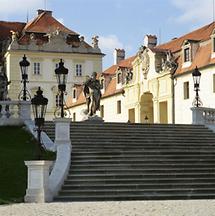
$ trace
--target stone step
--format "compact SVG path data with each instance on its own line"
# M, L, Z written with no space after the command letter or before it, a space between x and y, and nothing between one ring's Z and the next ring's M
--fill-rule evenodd
M59 196L54 199L54 201L59 202L63 202L82 201L118 201L145 200L168 200L187 199L213 199L215 198L215 194L213 192L207 193L187 193L181 192L172 194L168 193L159 193L153 192L155 193L140 194L142 195L137 194L133 194L119 195L121 194L113 195L92 195L88 196L84 195L74 196Z
M183 156L192 155L190 156L196 155L209 156L209 155L214 156L215 152L215 148L211 151L206 150L198 151L191 149L182 149L178 150L170 149L166 150L160 149L159 150L153 149L147 150L143 148L141 151L137 152L128 152L124 153L124 152L101 154L83 154L79 153L79 154L72 153L73 160L74 159L80 159L85 158L90 159L94 159L115 158L120 158L125 157L123 158L132 157L130 158L137 157L135 158L153 156L155 155L162 156L168 155L167 156L171 155L172 156L176 156L176 157L181 155Z
M84 122L71 122L70 132L73 151L71 155L72 158L69 173L60 193L55 199L57 201L78 201L133 200L188 199L215 198L215 134L202 125L185 125L137 124L115 123L96 123L92 124ZM54 124L47 122L45 128L50 137L54 140Z
M71 162L71 170L76 169L80 169L78 170L85 169L89 169L87 170L96 169L119 169L120 166L123 169L130 169L128 168L137 169L164 169L162 168L168 169L181 168L183 167L184 169L193 168L193 169L200 168L204 168L206 167L211 168L215 168L214 161L205 161L207 160L201 161L191 161L193 160L187 161L157 161L151 160L153 161L147 161L143 163L134 163L132 164L128 162L127 163L123 163L101 164L102 163L94 164L81 164L83 163L77 164Z
M187 147L186 145L184 146L179 146L172 148L174 147L170 145L166 146L160 145L156 145L158 146L142 146L142 148L138 150L134 149L126 150L122 151L113 149L114 150L92 150L84 151L86 150L80 151L72 151L72 156L78 157L91 156L110 156L114 155L117 156L132 155L136 155L136 154L140 155L146 151L154 151L152 150L159 151L154 149L157 149L159 146L160 150L159 149L160 152L173 151L177 152L184 151L186 146L186 152L194 151L199 152L203 152L201 153L207 152L205 153L211 152L215 152L215 147L211 147L205 146L207 147L197 146L191 146Z
M112 179L136 179L141 178L139 179L157 178L161 179L169 177L170 178L175 178L175 179L184 177L185 178L191 178L206 177L215 178L215 173L213 172L194 172L194 171L189 173L185 172L174 172L164 173L160 172L156 173L118 173L114 174L110 173L94 174L95 173L87 174L81 174L73 173L68 175L67 180L74 179L81 179L83 178L87 180L92 179L96 180L105 179L107 180Z
M118 194L122 196L131 195L144 195L156 193L167 194L181 193L181 192L189 194L208 193L214 193L214 198L215 196L215 188L207 187L209 188L187 188L179 187L175 186L174 188L156 188L156 192L155 193L155 189L146 189L148 188L142 189L116 189L118 190L110 189L104 189L100 190L98 189L94 190L90 189L86 190L87 189L81 190L83 189L75 190L76 189L70 190L62 190L59 194L59 196L66 196L70 195L75 196L84 195L88 196L99 195L116 195Z
M205 166L197 167L172 167L170 168L168 167L164 169L165 168L150 168L152 167L144 168L130 168L132 167L125 168L121 167L117 168L110 168L112 167L106 168L102 167L98 168L91 168L85 169L87 168L82 168L78 167L78 168L71 167L70 172L69 170L69 175L78 174L95 174L93 175L100 174L111 174L113 175L121 173L124 174L130 173L135 174L140 174L155 173L159 174L163 173L177 173L175 174L182 173L190 173L194 172L203 173L211 173L211 172L215 173L215 167L208 167L206 164Z
M94 190L113 189L117 190L118 189L146 189L144 188L151 189L155 189L166 188L166 189L178 187L183 188L215 188L215 183L213 182L205 182L201 183L189 182L183 183L174 182L170 183L166 183L154 184L149 183L141 184L131 184L133 183L127 184L128 183L120 184L98 184L100 183L94 184L84 184L78 185L80 184L64 185L62 188L62 190L85 190L89 189Z
M156 176L152 178L120 178L122 179L112 178L109 179L103 178L98 179L94 178L87 178L73 179L73 178L65 180L64 185L80 185L93 184L91 185L100 184L104 184L102 185L111 184L154 184L161 185L159 184L180 183L178 184L185 183L197 183L195 184L204 183L214 183L215 181L215 177L213 176L203 176L205 177L200 176L199 175L197 179L195 176L189 177L179 177L175 178L174 176L170 176L161 178L157 178L157 176Z

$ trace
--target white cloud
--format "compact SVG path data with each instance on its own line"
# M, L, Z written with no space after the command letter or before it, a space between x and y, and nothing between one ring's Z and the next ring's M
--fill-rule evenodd
M103 58L104 68L111 67L109 66L113 65L114 61L113 55L115 48L120 49L124 48L127 56L128 53L126 52L130 52L132 50L132 46L130 45L126 45L122 43L116 35L112 34L111 35L103 36L99 36L99 46L102 52L107 55Z
M6 16L10 15L11 14L20 14L27 13L27 11L37 10L39 8L44 7L44 0L10 0L12 1L6 0L0 0L0 14Z
M99 39L99 45L102 51L106 51L111 52L109 51L113 52L115 48L123 48L123 44L121 43L116 35L110 35L106 36L100 36Z
M184 0L170 0L172 4L182 12L182 14L175 18L176 21L182 23L190 22L202 24L202 23L211 22L212 22L213 18L213 0L190 0L192 1Z

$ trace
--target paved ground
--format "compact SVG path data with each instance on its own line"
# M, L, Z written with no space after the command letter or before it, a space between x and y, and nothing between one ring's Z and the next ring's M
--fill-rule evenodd
M4 205L0 206L0 216L215 216L215 200L195 200L191 201L149 201L113 202L87 202L65 203L36 204L24 204Z

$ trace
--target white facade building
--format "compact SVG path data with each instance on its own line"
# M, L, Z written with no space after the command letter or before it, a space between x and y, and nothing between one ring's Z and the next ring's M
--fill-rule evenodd
M29 83L27 83L27 88L31 95L33 97L38 86L40 86L44 92L43 95L49 99L47 111L47 119L53 119L56 106L59 101L57 82L55 75L55 69L62 58L65 66L69 70L67 86L67 96L72 95L72 92L74 84L81 83L90 75L95 71L102 71L102 57L104 56L98 46L98 37L96 36L92 38L92 47L84 41L84 36L80 37L79 34L67 28L53 17L51 11L39 10L36 18L28 23L6 22L0 22L0 35L1 63L3 64L9 80L11 81L11 85L9 87L9 98L13 100L17 100L22 87L21 80L21 75L19 65L24 53L30 63L28 74Z

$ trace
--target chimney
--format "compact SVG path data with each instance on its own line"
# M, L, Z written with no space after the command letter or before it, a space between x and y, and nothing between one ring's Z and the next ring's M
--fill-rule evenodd
M41 14L44 12L49 15L52 16L52 11L51 11L40 9L37 10L39 16Z
M114 64L118 64L120 61L125 59L125 50L123 49L115 49L114 52Z
M156 35L146 35L144 38L144 46L150 48L152 48L156 46L157 44L157 39Z

